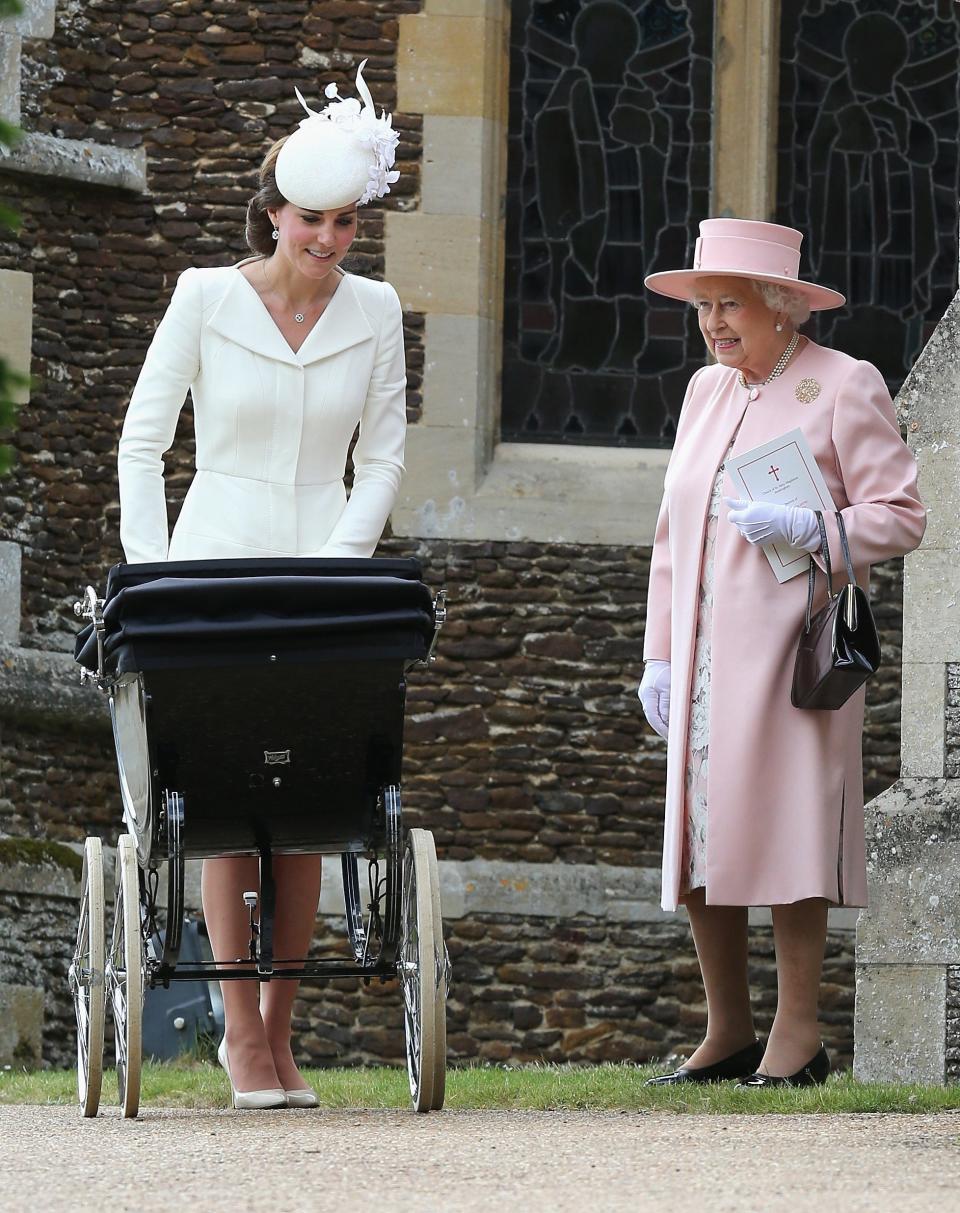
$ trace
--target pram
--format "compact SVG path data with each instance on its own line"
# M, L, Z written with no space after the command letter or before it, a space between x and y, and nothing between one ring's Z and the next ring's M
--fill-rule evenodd
M402 734L407 669L430 660L446 613L444 590L432 599L416 561L393 559L266 559L114 565L103 599L90 586L74 611L89 622L79 634L75 654L82 676L106 694L112 723L126 830L117 846L115 912L110 941L106 937L102 840L88 836L84 846L79 924L70 978L77 1020L79 1102L84 1116L95 1116L100 1103L106 1003L113 1012L120 1107L127 1118L139 1113L144 988L185 980L398 979L402 990L408 1071L413 1108L422 1112L443 1107L446 1049L445 1007L451 969L443 938L438 867L432 833L403 827L401 803ZM206 964L179 961L184 905L185 860L228 855L259 855L262 887L243 895L251 926L248 956ZM340 855L349 955L275 957L273 856L289 852Z

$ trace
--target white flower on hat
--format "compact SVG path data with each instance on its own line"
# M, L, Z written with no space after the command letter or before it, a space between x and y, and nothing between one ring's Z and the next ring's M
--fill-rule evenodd
M320 111L313 111L297 89L296 95L307 114L281 150L276 163L277 186L284 197L302 208L319 211L339 208L355 201L361 205L390 192L390 185L399 180L399 172L392 171L399 135L392 127L392 115L377 115L371 94L362 75L367 59L358 68L356 83L362 101L340 97L335 83L328 84L323 92L331 102Z

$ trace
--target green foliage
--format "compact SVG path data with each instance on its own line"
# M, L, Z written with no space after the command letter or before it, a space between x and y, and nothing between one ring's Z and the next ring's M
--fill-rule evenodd
M13 146L19 141L22 136L22 132L16 127L5 120L0 119L0 143L8 148Z
M20 388L26 387L29 381L27 377L13 370L4 358L0 357L0 433L10 429L14 423L16 408L13 397ZM10 149L20 137L19 129L0 119L0 145ZM0 203L0 227L15 231L19 229L19 216L8 207ZM20 0L0 0L0 19L16 16L24 10ZM9 446L0 444L0 475L6 474L12 463L12 451Z

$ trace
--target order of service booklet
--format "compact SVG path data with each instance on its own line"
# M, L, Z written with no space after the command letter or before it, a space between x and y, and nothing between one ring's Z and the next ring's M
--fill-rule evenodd
M804 434L798 428L751 450L730 458L726 462L726 468L740 498L749 501L760 501L788 506L802 506L825 513L836 511L834 503ZM808 570L810 557L806 552L781 544L770 544L762 548L778 581L782 583Z

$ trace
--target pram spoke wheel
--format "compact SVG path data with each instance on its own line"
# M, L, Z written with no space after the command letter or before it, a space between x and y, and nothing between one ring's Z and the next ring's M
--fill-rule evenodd
M111 946L106 969L107 984L115 1027L117 1076L120 1106L124 1117L135 1117L139 1109L141 1066L141 1037L144 994L144 953L140 927L139 880L135 841L130 834L122 834L119 840L117 851L115 914Z
M400 956L398 967L403 996L407 1062L412 1102L415 1111L424 1112L442 1107L445 1081L446 1029L445 1017L446 989L446 963L442 932L437 861L433 836L429 831L414 829L409 832L404 860Z
M341 863L348 936L356 960L365 967L380 963L393 964L396 959L400 938L400 918L403 871L402 815L400 789L392 784L382 789L380 803L383 812L385 841L382 855L368 867L368 877L370 881L368 915L365 919L357 856L353 853L342 853ZM375 902L378 912L372 913Z
M87 837L84 848L77 936L75 950L69 970L69 979L75 1008L77 1027L77 1074L79 1103L83 1117L95 1117L98 1111L101 1093L104 1043L105 999L104 973L105 965L105 905L102 845L99 838Z

